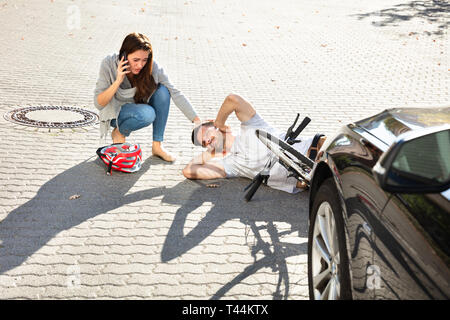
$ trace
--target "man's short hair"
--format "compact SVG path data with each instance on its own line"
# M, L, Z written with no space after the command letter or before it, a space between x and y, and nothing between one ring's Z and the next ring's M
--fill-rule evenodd
M202 141L198 141L198 132L204 127L209 127L214 126L214 121L206 121L199 125L192 130L192 134L191 139L193 144L197 146L202 146Z

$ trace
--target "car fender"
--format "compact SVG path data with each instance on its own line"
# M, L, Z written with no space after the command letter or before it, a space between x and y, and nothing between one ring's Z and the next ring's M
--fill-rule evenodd
M351 257L351 249L349 231L347 228L347 209L345 204L341 181L340 177L340 173L330 153L323 149L319 154L312 172L312 178L310 187L309 202L309 217L311 217L314 198L323 182L328 178L332 178L336 187L344 221L344 228L347 257ZM353 287L352 278L353 280L352 269L352 259L348 258L350 278L350 286Z

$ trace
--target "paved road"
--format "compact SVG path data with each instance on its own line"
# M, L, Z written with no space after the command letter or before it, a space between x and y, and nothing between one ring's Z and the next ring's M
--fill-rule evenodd
M191 101L203 119L212 118L226 95L232 92L245 96L270 123L286 129L297 111L314 119L305 131L310 134L320 131L330 134L344 124L390 107L450 104L449 77L448 7L444 2L379 0L370 2L281 0L277 1L183 0L119 1L0 0L1 42L0 113L5 113L19 106L46 105L70 105L94 110L92 98L100 61L107 55L117 51L126 34L138 30L151 38L157 61L165 67L172 81ZM45 130L15 125L0 117L0 132L3 144L0 162L0 298L5 299L106 299L307 299L307 193L292 195L262 187L250 204L243 202L241 189L249 182L243 179L220 181L220 188L207 188L205 183L185 180L180 170L198 150L189 143L191 125L173 104L166 132L165 146L179 156L175 165L151 157L151 130L142 130L132 137L143 146L145 162L141 171L134 175L117 174L107 178L94 154L99 143L98 126L81 129ZM229 123L236 130L239 122L233 116ZM74 194L81 195L78 199L68 200Z

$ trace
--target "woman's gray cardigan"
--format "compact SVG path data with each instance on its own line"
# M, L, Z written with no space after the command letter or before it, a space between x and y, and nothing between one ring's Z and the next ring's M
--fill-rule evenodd
M99 111L100 129L101 138L105 137L108 133L110 128L110 120L117 119L122 105L128 103L135 103L134 98L136 88L132 87L130 82L126 76L119 88L108 104L103 107L99 105L97 99L98 95L108 89L116 79L117 75L118 61L118 54L113 54L104 58L101 64L99 75L94 92L94 104ZM156 84L162 83L168 90L175 104L191 122L197 115L194 109L186 97L177 89L172 85L163 69L159 67L157 63L153 60L152 75Z

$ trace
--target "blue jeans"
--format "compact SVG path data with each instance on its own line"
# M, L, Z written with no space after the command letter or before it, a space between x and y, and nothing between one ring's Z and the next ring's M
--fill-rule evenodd
M148 104L142 104L128 103L121 106L121 109L117 120L119 125L119 132L124 136L128 137L132 131L135 131L153 124L153 141L163 141L165 128L168 117L171 97L167 88L163 85L159 84L156 90L151 97ZM115 118L111 122L111 127L117 127L116 120Z

